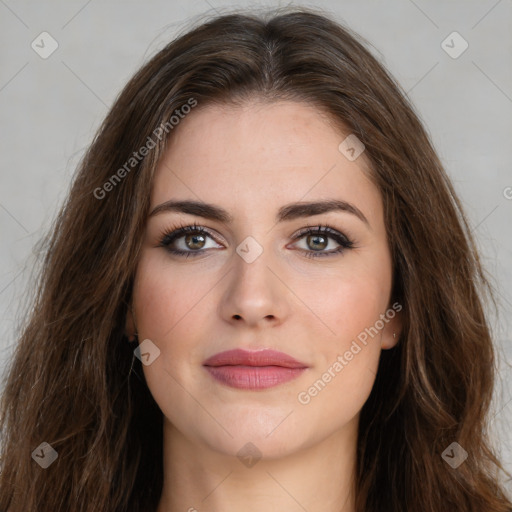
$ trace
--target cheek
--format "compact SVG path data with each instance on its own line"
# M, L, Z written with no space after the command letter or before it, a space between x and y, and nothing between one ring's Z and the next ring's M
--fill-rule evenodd
M306 415L321 417L324 410L332 411L333 423L342 424L359 411L368 397L375 381L381 350L382 323L381 317L387 310L391 285L391 262L388 254L384 249L377 253L383 256L359 261L357 265L347 265L346 269L323 281L325 292L321 301L317 301L318 313L336 334L326 337L322 347L324 356L316 367L308 388L303 389L298 401L305 410ZM335 343L328 343L329 338Z
M339 421L345 420L360 409L371 391L377 371L381 350L381 339L384 323L380 320L387 309L392 276L386 265L387 260L383 257L380 261L356 265L347 265L345 270L317 277L314 292L309 294L311 307L331 332L324 330L324 336L318 338L315 349L317 355L315 368L309 379L309 387L303 387L297 401L303 406L309 404L306 408L308 414L322 414L322 407L335 411L333 416L340 415ZM304 328L309 329L305 323Z
M197 377L194 373L197 360L193 325L197 325L198 318L205 315L201 310L201 299L211 285L207 282L186 272L181 272L175 266L171 269L165 255L149 250L144 252L139 263L134 284L133 303L139 340L150 339L160 350L159 356L149 365L142 367L149 390L165 416L175 422L179 423L176 411L190 411L201 417L201 411L195 409L183 387L184 383L188 389Z
M375 381L381 350L381 330L375 329L375 325L386 310L389 288L377 273L372 278L366 273L364 276L333 280L326 283L324 299L316 302L318 316L335 332L324 337L316 346L317 362L307 381L297 394L296 399L301 417L309 420L313 435L313 426L323 423L325 429L334 429L348 422L357 415L368 398Z
M214 284L214 279L209 280L206 273L199 276L190 273L175 266L173 267L165 260L166 256L155 252L150 252L143 255L139 264L134 285L134 306L139 334L139 338L143 336L163 342L167 338L171 337L181 324L189 322L189 315L201 307L200 300Z
M334 271L316 275L314 279L305 280L296 284L301 297L306 297L305 301L310 308L329 329L324 331L324 338L329 345L335 344L337 349L341 350L366 329L371 328L385 311L388 305L391 282L390 273L380 262L379 266L367 265L346 265Z
M171 375L181 380L179 374L187 369L193 357L193 349L188 342L191 338L190 323L199 308L200 297L205 293L202 286L185 274L170 268L165 260L160 254L147 251L140 260L134 285L133 304L139 341L149 339L161 350L158 358L151 364L143 367L148 385L155 398L161 406L159 398L162 391L176 384Z
M385 297L382 296L372 283L362 279L360 280L353 279L348 281L341 280L333 285L322 301L321 306L322 311L325 316L330 322L338 340L346 340L347 336L356 336L360 331L374 323L385 306Z

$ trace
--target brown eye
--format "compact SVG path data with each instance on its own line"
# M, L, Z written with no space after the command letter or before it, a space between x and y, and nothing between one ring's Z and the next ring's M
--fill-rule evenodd
M309 235L306 239L308 245L314 249L312 250L321 249L325 249L328 244L327 239L329 238L322 235Z
M295 239L298 240L305 238L305 247L300 248L304 253L306 257L314 258L318 257L329 256L342 253L347 249L351 249L354 245L354 243L341 233L327 226L321 226L314 228L308 228L299 233ZM330 244L329 240L332 240L338 244L338 247L334 247L330 250L325 250Z
M195 235L194 235L189 234L184 237L185 243L186 246L191 249L201 249L204 247L205 243L205 236L201 234Z
M183 256L196 256L204 253L207 249L214 248L218 248L218 244L207 247L208 239L215 241L212 236L207 230L200 226L195 225L191 226L182 227L171 232L165 234L162 238L159 245L172 254Z

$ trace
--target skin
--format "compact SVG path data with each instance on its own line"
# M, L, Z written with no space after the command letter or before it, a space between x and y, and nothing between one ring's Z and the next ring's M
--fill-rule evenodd
M368 177L368 162L364 154L351 162L337 148L346 136L315 108L305 103L286 101L268 104L254 100L241 106L199 106L180 123L155 173L150 211L167 200L197 200L221 206L234 217L231 225L172 210L149 216L143 248L135 279L132 312L126 325L128 336L138 332L139 342L148 339L160 349L160 356L143 369L149 388L164 415L164 488L157 512L207 511L355 511L353 490L359 414L374 384L381 350L392 348L400 334L400 314L391 319L337 374L306 404L298 402L298 394L308 390L351 345L358 335L371 326L391 307L392 263L387 240L380 192ZM298 378L266 390L233 389L213 379L201 364L211 355L234 348L257 349L273 347L309 365ZM276 213L284 204L337 198L351 203L363 213L370 226L348 211L334 211L275 224ZM176 249L204 252L195 257L174 256L161 246L162 233L196 222L214 235L197 241L186 234L172 244ZM328 252L340 246L333 238L294 237L303 227L328 225L354 242L354 248L322 258L306 258L305 252ZM250 235L264 250L251 264L238 255L235 249ZM249 468L236 455L249 442L256 446L262 458Z

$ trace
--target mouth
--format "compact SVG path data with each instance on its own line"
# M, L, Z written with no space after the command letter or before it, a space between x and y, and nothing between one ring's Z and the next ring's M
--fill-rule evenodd
M252 390L260 390L274 387L299 377L309 366L281 352L267 349L255 351L248 351L239 349L219 353L207 359L202 365L216 381L233 388Z

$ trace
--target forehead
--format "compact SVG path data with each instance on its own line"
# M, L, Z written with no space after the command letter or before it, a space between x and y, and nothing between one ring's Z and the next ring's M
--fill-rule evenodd
M277 209L281 204L295 201L325 198L337 198L359 203L369 217L380 217L382 208L380 194L369 177L369 164L364 154L351 162L339 149L339 144L351 133L342 131L326 115L310 104L292 101L274 103L251 102L241 106L227 105L200 105L180 122L156 171L151 202L153 206L171 199L196 199L221 204L236 214L245 215L247 210Z

